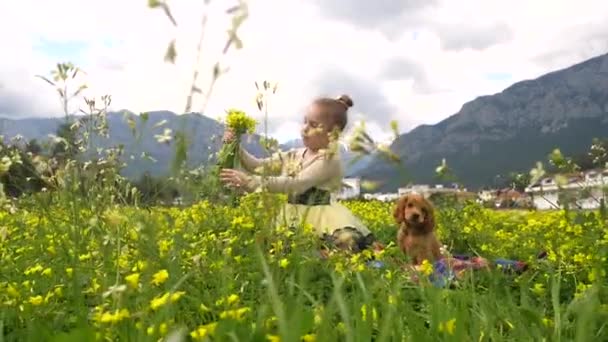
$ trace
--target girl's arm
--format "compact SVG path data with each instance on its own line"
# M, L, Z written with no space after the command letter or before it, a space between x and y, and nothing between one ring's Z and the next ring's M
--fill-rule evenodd
M341 164L339 159L335 158L320 158L312 162L312 163L294 177L286 176L282 176L266 177L264 184L261 176L251 176L248 185L249 189L256 189L263 185L269 192L278 193L286 193L296 195L304 192L313 187L323 183L332 178L340 175L341 169Z
M241 146L239 146L239 150L240 160L244 168L248 171L252 173L257 173L260 168L271 165L271 164L280 163L282 156L281 152L276 153L269 157L260 159L255 157L248 152Z

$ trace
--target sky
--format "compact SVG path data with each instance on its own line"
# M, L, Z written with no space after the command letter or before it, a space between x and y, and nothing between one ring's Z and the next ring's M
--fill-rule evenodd
M207 91L215 62L228 69L216 83L205 107L202 95L195 97L192 110L214 118L222 118L227 108L240 108L261 121L264 116L257 110L255 81L278 83L277 93L269 98L268 131L281 141L297 138L307 104L317 96L350 95L355 103L349 114L350 127L363 120L377 140L388 139L390 120L397 120L402 133L422 124L434 124L459 111L463 104L479 96L496 94L515 82L534 78L608 52L608 1L602 0L313 0L248 0L247 5L249 15L239 30L243 49L230 49L226 55L221 54L231 26L231 16L225 12L237 1L173 0L167 2L178 25L173 25L160 9L148 9L146 0L18 0L0 0L0 40L3 51L0 55L0 116L13 118L62 115L56 90L34 75L48 75L57 62L71 61L86 72L78 82L85 82L89 87L83 95L98 98L106 94L112 95L112 110L127 109L136 112L168 110L183 114L194 71L199 70L198 88ZM163 59L168 45L175 38L177 55L174 65ZM208 17L200 60L195 62L204 13ZM73 102L72 111L84 106L84 100Z

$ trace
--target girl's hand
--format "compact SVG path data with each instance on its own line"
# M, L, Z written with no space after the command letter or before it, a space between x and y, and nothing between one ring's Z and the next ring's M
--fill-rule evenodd
M249 180L248 175L238 170L230 169L222 169L220 173L220 180L226 185L235 188L245 188Z
M230 129L226 129L225 133L224 131L223 142L225 144L233 142L236 138L236 137L235 133L231 130Z

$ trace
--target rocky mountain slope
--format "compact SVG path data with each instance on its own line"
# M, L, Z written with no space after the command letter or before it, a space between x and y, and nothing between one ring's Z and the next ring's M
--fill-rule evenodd
M560 148L564 154L572 155L585 152L589 147L593 137L608 137L608 53L533 80L519 81L498 94L480 97L463 105L460 111L437 124L420 126L401 136L391 145L392 150L402 157L407 175L393 165L388 164L379 158L375 158L355 175L383 182L382 190L393 191L409 182L420 183L436 183L435 168L444 157L460 182L473 189L492 184L497 175L515 171L527 172L538 161L544 161L553 148Z

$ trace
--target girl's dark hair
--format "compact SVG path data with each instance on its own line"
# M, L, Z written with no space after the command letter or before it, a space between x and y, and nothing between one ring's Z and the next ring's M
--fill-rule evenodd
M314 101L314 104L324 107L325 113L331 118L333 125L341 131L343 131L347 124L347 112L349 108L353 106L353 102L349 95L341 95L340 97L334 98L325 97L319 98Z

